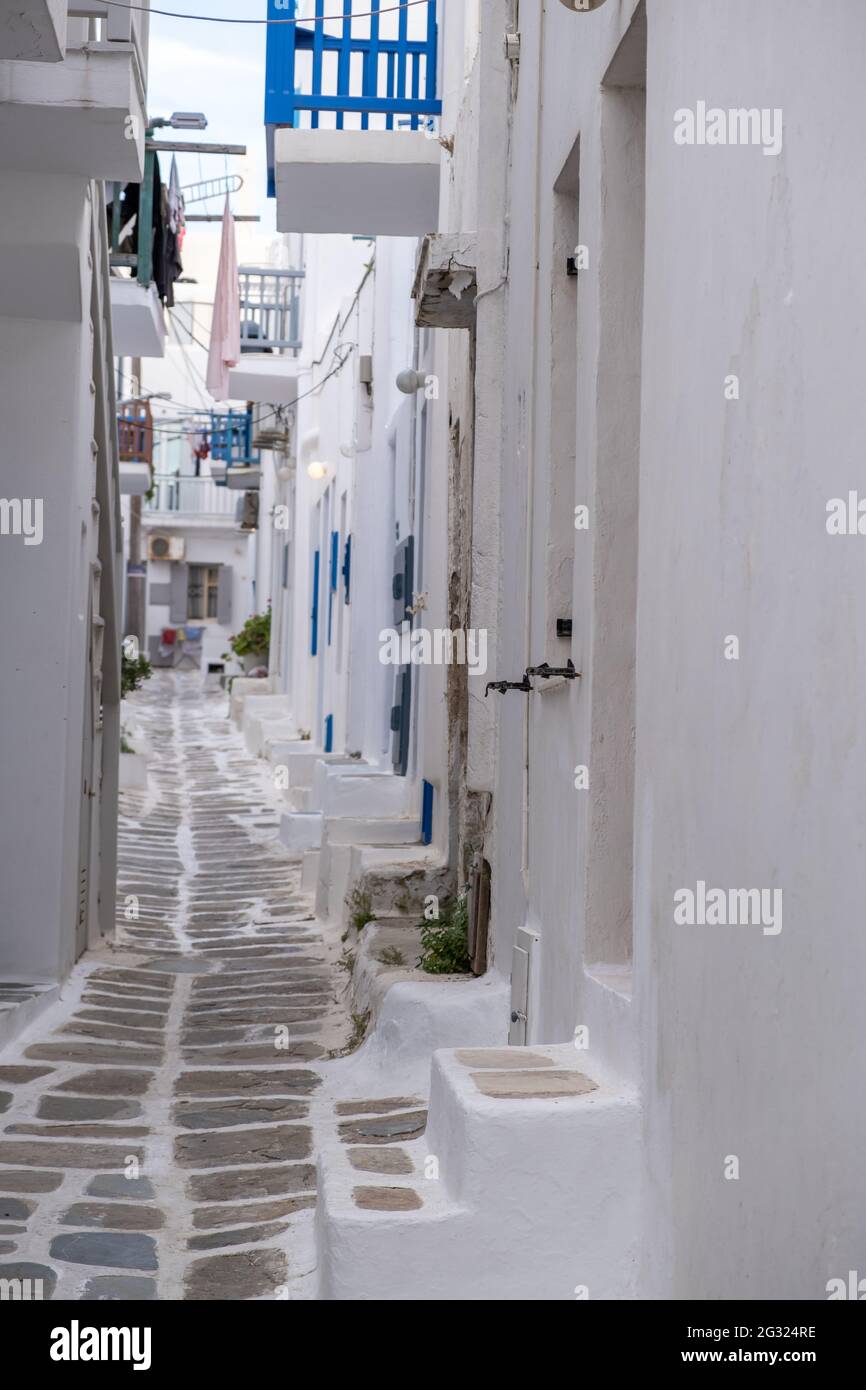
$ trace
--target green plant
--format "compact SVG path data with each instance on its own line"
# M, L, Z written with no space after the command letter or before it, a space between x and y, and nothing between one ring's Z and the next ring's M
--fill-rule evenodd
M148 659L139 653L135 658L128 655L125 646L122 649L121 692L123 698L136 690L152 675L152 668Z
M403 952L398 948L390 944L384 948L379 955L378 959L382 964L394 966L403 966L405 963L405 957Z
M370 1020L370 1010L363 1013L352 1013L352 1033L342 1049L329 1051L328 1058L333 1059L346 1056L357 1049L364 1040Z
M308 730L298 730L298 739L301 741L311 741L311 732Z
M120 743L120 752L126 754L134 754L134 749L128 741L124 733L122 733Z
M367 924L375 919L370 894L355 887L346 901L350 911L351 922L357 932L361 932Z
M468 949L468 914L466 897L448 900L442 907L438 918L431 921L425 920L420 924L421 952L417 963L426 973L437 974L468 973L472 969Z
M349 974L353 971L355 958L354 953L350 951L344 951L337 962L338 968L342 969Z
M271 609L269 605L265 612L249 617L243 625L238 634L229 637L229 645L235 656L254 655L267 655L270 646L271 626Z

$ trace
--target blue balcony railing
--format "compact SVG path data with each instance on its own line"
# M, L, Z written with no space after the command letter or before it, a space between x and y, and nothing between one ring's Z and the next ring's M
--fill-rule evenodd
M251 411L230 411L223 412L210 412L210 457L229 466L241 466L258 462L258 456L253 453L252 440L252 430L253 424Z
M318 128L326 124L337 129L427 128L442 111L437 94L437 0L411 8L394 6L394 0L358 0L353 14L353 0L315 0L315 14L305 23L279 23L268 26L265 119L268 135L269 195L274 196L274 131L279 126ZM268 0L268 17L273 20L292 19L296 13L296 0ZM342 18L332 18L342 2Z

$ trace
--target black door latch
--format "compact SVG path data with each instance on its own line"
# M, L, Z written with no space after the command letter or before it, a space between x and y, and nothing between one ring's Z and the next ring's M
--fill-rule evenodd
M569 659L565 668L553 668L546 662L536 667L527 668L526 677L533 676L544 679L549 679L555 677L561 677L565 679L572 680L580 678L580 673L577 672L571 659Z
M532 687L528 679L526 672L520 682L506 680L489 682L485 691L485 699L489 694L492 689L498 693L505 693L510 690L516 690L526 693L531 693Z

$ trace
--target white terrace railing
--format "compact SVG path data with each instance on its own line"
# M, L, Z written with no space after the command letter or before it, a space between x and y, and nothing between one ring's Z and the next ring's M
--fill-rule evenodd
M103 0L69 0L68 9L69 22L67 34L67 46L71 48L93 43L132 43L137 52L143 76L147 71L149 21L148 0L136 0L136 8L107 3Z
M177 474L154 474L153 496L145 504L147 512L169 513L173 516L186 515L192 517L235 517L241 492L218 485L209 477L188 477Z

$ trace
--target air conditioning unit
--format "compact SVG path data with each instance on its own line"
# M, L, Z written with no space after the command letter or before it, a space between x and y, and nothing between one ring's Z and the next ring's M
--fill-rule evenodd
M173 536L162 533L151 533L148 537L147 549L148 559L156 561L183 561L185 554L185 541L183 537Z

